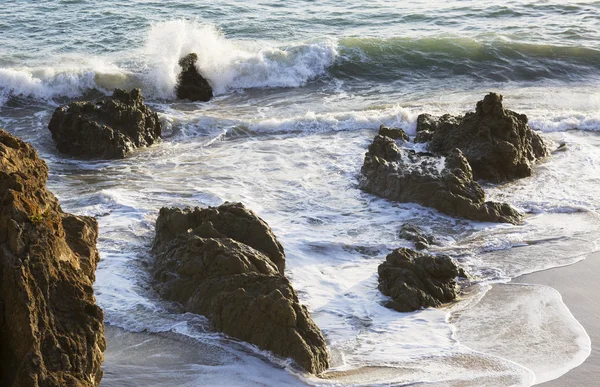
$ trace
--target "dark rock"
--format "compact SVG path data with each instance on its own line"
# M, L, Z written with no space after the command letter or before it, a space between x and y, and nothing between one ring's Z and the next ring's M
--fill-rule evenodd
M433 136L433 132L428 130L424 130L417 132L417 133L414 140L415 143L423 143L427 142L431 140Z
M58 386L91 387L98 386L102 377L101 365L105 346L103 312L95 303L92 287L99 256L96 246L98 228L95 219L63 213L57 199L45 188L49 169L30 145L0 129L0 196L2 200L0 208L0 301L2 311L0 315L0 386Z
M473 169L473 175L476 180L482 179L497 183L530 176L532 172L532 165L535 161L548 155L549 153L543 139L528 126L526 116L504 108L502 104L502 95L490 93L477 103L476 112L468 113L463 117L456 117L445 115L437 119L430 115L421 115L418 119L417 130L428 130L432 133L428 146L429 150L445 155L457 148L461 150Z
M213 92L212 88L206 79L198 73L195 64L199 58L195 53L191 53L180 59L179 64L182 70L178 76L178 80L176 88L177 99L185 99L193 101L200 101L205 102L210 100L213 96Z
M255 249L267 256L283 275L285 268L285 255L283 247L277 240L269 226L253 212L240 203L231 203L227 202L218 207L198 208L191 209L165 208L161 209L156 226L156 237L154 242L155 246L163 245L173 238L190 230L193 234L203 238L230 238Z
M446 255L435 256L421 253L405 248L399 248L388 255L385 262L378 267L379 281L379 289L383 294L392 298L384 306L402 312L409 312L425 307L436 307L455 299L457 295L456 277L460 275L459 269L451 258Z
M436 243L435 237L431 235L426 235L421 228L418 227L411 224L405 224L401 226L400 237L407 240L415 242L415 246L418 250L422 250L428 248L432 244Z
M240 204L227 203L217 208L186 210L162 208L158 217L153 251L156 257L154 272L157 290L162 297L181 303L185 311L204 315L211 319L216 329L238 339L243 340L281 356L292 358L301 366L311 373L321 373L329 367L329 361L325 341L318 327L314 324L306 307L300 304L296 293L283 273L285 258L283 249L264 221Z
M379 131L379 135L390 137L390 138L398 140L409 141L409 137L403 129L399 128L390 128L383 125L380 125Z
M394 140L383 136L377 135L366 153L359 183L360 188L366 191L391 200L402 202L412 202L437 209L439 211L450 215L479 221L520 223L522 216L507 203L485 202L485 194L481 186L475 182L468 162L458 149L449 152L447 157L431 156L404 149L398 148Z
M124 158L129 152L138 147L149 146L159 139L161 135L162 126L157 114L144 104L140 89L133 89L130 93L116 88L112 97L104 97L94 101L74 102L56 109L48 126L58 150L63 153L78 157L111 159Z

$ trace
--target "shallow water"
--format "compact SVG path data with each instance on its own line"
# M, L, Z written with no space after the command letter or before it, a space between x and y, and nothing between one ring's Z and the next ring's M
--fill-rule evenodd
M442 243L433 251L449 253L476 278L476 289L456 307L470 309L469 326L478 327L491 317L484 304L476 304L490 283L505 282L524 273L570 264L597 250L600 164L600 55L599 2L470 2L416 2L400 7L389 1L343 3L305 1L215 4L181 1L135 1L122 5L104 1L4 2L0 24L0 125L34 144L51 168L49 186L69 212L96 216L100 224L100 260L95 291L109 324L133 332L174 332L209 346L219 346L235 354L239 368L226 361L210 366L214 384L227 375L232 386L259 383L242 375L249 364L283 383L335 384L436 383L442 385L529 385L548 373L535 367L540 351L517 358L491 350L484 338L465 345L450 320L454 308L401 314L380 306L383 297L377 290L377 267L390 249L410 245L398 236L400 226L408 220L434 233ZM155 218L161 206L215 206L226 200L243 202L268 222L286 249L288 276L326 337L335 362L326 380L293 373L286 361L259 352L282 369L253 358L256 349L235 344L210 331L203 317L180 313L176 306L159 300L149 284L147 268ZM454 219L414 204L392 203L357 190L357 178L366 149L380 124L400 125L413 135L418 113L459 113L474 109L475 102L490 90L503 93L506 107L529 115L530 125L556 144L565 142L568 148L536 167L532 177L500 186L486 187L490 199L507 201L527 214L524 226L478 223ZM46 126L55 107L71 98L90 98L118 87L141 87L148 103L161 115L167 134L163 142L118 161L81 161L57 154ZM553 378L569 370L587 355L585 345L576 345L574 351L559 351L588 337L551 291L523 294L522 309L533 308L536 302L550 302L555 310L544 319L570 327L566 334L546 343L557 357ZM201 56L199 67L215 87L217 98L205 105L172 100L179 56L193 50ZM522 340L523 326L538 329L530 319L505 319L509 346Z

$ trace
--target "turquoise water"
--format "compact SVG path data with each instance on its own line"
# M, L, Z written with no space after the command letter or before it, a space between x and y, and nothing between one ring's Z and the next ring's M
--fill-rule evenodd
M573 263L598 248L600 159L600 2L536 1L490 2L459 1L398 3L389 1L356 2L308 1L267 2L135 1L127 2L81 1L4 1L0 7L0 126L33 143L50 166L49 185L67 211L98 217L101 233L99 244L102 259L97 272L96 293L99 304L106 310L106 323L134 332L174 332L191 338L220 354L214 363L202 365L183 385L246 385L319 384L364 385L412 383L480 385L527 385L555 378L581 363L589 353L589 337L551 289L521 289L513 293L515 308L472 308L492 283L508 281L522 274ZM173 313L173 306L156 298L148 281L149 249L160 206L217 205L226 200L242 201L268 221L287 250L287 274L327 338L334 364L327 380L296 373L287 362L212 333L203 317ZM509 202L528 215L523 226L484 224L452 219L419 205L390 203L357 190L357 178L366 148L380 124L403 126L412 136L419 113L461 113L470 109L488 91L502 92L507 107L528 114L530 125L555 144L566 141L568 149L536 167L534 176L507 185L486 187L491 199ZM140 87L147 102L158 112L167 133L162 143L138 151L124 161L81 161L58 154L46 126L55 108L66 101L108 94L114 88ZM398 236L399 227L407 220L435 233L443 244L435 251L448 253L477 278L475 291L452 308L401 314L382 307L383 296L377 291L377 266L390 249L408 244ZM174 100L178 58L190 52L199 53L199 68L215 88L216 98L205 105ZM495 328L494 321L502 321L505 342L472 344L460 343L455 326ZM553 356L541 356L534 340L546 328L534 316L539 305L547 305L545 318L560 328L546 348ZM105 386L124 386L124 376L108 372ZM467 322L453 324L461 310L476 310ZM503 312L516 314L513 327ZM501 351L518 344L522 351ZM156 373L169 376L168 368Z

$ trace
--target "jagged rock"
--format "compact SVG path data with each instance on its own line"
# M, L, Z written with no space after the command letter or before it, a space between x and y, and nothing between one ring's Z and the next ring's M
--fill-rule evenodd
M436 240L434 236L430 235L426 235L422 229L417 226L410 224L405 224L401 226L400 237L407 240L413 241L417 250L422 250L428 248L430 244L435 244Z
M416 143L425 143L431 140L433 136L433 132L432 132L428 130L424 130L417 132L417 133L414 139L415 144Z
M60 386L89 387L98 386L102 377L101 365L105 348L103 312L95 303L92 286L99 257L96 245L98 230L95 219L63 213L57 199L45 187L48 169L33 147L0 129L0 195L2 199L0 213L0 385L8 387Z
M205 102L210 100L213 96L213 92L212 88L206 79L201 75L199 73L195 65L199 57L195 53L191 53L180 59L179 64L182 70L178 76L178 81L176 87L176 94L178 99L185 99L193 101L200 101Z
M429 137L428 150L445 155L457 148L461 150L473 169L473 175L476 180L482 179L498 183L529 176L532 172L532 165L535 161L548 155L549 152L541 136L533 131L527 124L528 120L526 116L504 108L502 104L503 96L495 93L490 93L477 103L475 112L467 113L464 117L447 115L437 118L428 114L419 116L417 120L417 132L427 133L418 138L421 142Z
M468 162L458 148L448 153L447 157L433 156L398 147L393 139L383 136L377 135L366 153L359 181L359 187L367 192L392 200L402 202L412 202L434 208L449 215L479 221L521 223L522 216L507 203L485 202L485 194L481 186L475 182Z
M123 158L133 149L150 145L157 141L161 135L162 126L157 114L145 105L139 89L133 89L130 93L116 88L111 97L104 97L94 101L74 102L56 109L48 126L57 148L60 152L74 156L88 158L101 158L108 159Z
M386 307L402 312L409 312L425 307L436 307L455 299L457 295L457 290L456 278L462 274L452 259L446 255L439 255L435 256L418 252L405 248L399 248L388 255L385 262L378 267L379 281L379 290L385 295L393 299L385 303Z
M393 139L397 139L405 141L409 141L409 137L403 129L399 128L390 128L383 125L380 125L379 131L379 135L385 136L389 137Z
M283 247L277 240L269 226L253 212L240 203L226 203L218 207L183 209L173 208L169 209L162 208L157 221L155 245L162 245L177 236L190 230L193 234L203 238L230 238L253 248L267 256L283 275L285 268L285 255Z
M329 367L329 360L324 337L312 320L306 307L300 304L298 297L284 273L285 256L283 249L265 222L241 204L226 203L216 208L190 209L162 208L158 217L153 251L155 255L154 275L157 290L162 297L181 303L185 311L204 315L211 319L216 329L238 339L245 341L284 357L290 357L310 373L321 373Z

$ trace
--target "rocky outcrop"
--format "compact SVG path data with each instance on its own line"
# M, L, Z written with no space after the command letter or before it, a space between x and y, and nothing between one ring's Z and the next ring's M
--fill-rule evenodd
M448 153L446 158L417 152L398 147L392 138L377 135L366 153L359 181L360 188L366 191L391 200L402 202L412 202L434 208L441 212L449 215L478 221L520 223L522 216L508 204L485 201L485 194L481 186L474 180L470 166L460 150L456 149Z
M415 248L418 250L422 250L428 248L432 244L436 244L436 238L432 235L428 235L419 227L408 223L401 226L400 237L407 240L415 242Z
M2 198L0 210L0 385L10 387L98 386L102 376L101 365L105 348L103 312L95 303L92 286L99 257L96 244L98 230L95 219L63 213L57 200L45 187L48 171L47 167L30 145L0 130L0 194Z
M285 269L285 255L283 247L277 240L269 226L259 217L240 203L227 203L218 207L188 209L181 209L175 208L162 210L156 224L156 237L154 242L155 246L163 245L177 236L191 230L192 234L205 238L229 238L251 247L266 255L277 268L279 272L283 274Z
M155 257L154 274L157 292L163 297L180 303L186 311L204 315L211 319L216 330L271 351L280 356L293 359L302 367L312 373L321 373L330 366L324 338L318 327L314 324L306 307L300 304L297 294L284 274L285 258L283 249L265 222L241 204L226 203L218 207L187 209L165 208L161 209L156 226L156 235L153 247Z
M111 97L104 97L94 101L74 102L56 109L48 126L58 150L63 153L78 157L112 159L124 158L132 149L151 145L161 137L162 126L157 114L145 105L139 89L133 89L130 93L116 88Z
M387 255L385 262L378 267L379 281L379 290L385 295L392 299L385 303L386 307L402 312L409 312L425 307L437 307L456 298L458 289L456 279L460 275L464 275L449 256L445 255L435 256L421 253L405 248L400 248Z
M178 76L176 88L176 94L178 99L184 99L192 101L198 101L205 102L210 100L213 96L213 92L212 88L206 79L201 75L199 73L195 65L199 57L195 53L191 53L180 59L179 64L181 71Z
M397 140L409 141L409 137L403 129L399 128L392 128L384 126L385 125L380 125L379 131L378 134L384 136Z
M503 97L495 93L490 93L477 103L475 112L467 113L464 117L447 115L436 117L427 114L419 116L417 120L417 135L416 142L429 141L428 148L432 152L447 155L455 149L460 149L472 168L474 177L477 181L481 179L497 183L530 176L532 172L532 165L535 161L547 156L549 152L542 138L529 127L527 117L504 108L502 103Z

